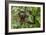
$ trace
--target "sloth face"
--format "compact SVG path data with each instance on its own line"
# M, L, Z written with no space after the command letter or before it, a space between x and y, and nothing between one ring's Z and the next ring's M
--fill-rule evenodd
M20 21L24 22L26 18L26 16L27 16L25 12L21 12L20 14L19 12Z

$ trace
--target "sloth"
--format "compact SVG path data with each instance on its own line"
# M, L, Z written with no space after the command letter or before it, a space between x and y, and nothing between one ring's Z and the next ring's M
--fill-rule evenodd
M22 22L24 22L27 16L25 12L20 12L19 15L21 23Z
M30 16L26 14L28 13L21 11L23 12L19 12L19 14L18 14L20 18L20 22L24 23L23 22L29 23L33 23L32 22L28 20L28 16Z

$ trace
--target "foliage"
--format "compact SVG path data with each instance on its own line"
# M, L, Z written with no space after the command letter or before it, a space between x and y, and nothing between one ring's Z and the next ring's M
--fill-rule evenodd
M11 27L15 29L15 28L19 29L17 28L35 28L36 26L36 28L40 27L40 7L32 7L20 6L11 6ZM24 12L27 16L25 19L25 21L20 21L20 18L18 14L22 12ZM35 16L35 17L34 18L34 16Z

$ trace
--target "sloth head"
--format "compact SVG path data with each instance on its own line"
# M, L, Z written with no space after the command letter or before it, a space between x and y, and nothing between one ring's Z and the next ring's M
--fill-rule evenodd
M23 12L23 11L19 13L20 21L25 21L26 16L27 18L26 12Z

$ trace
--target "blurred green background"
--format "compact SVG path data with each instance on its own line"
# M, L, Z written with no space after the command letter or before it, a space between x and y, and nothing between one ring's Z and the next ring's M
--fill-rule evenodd
M40 7L35 7L23 6L11 6L11 28L13 29L26 28L39 28L40 26ZM22 22L22 21L19 20L21 19L18 14L22 12L23 12L28 16L24 19L26 20Z

